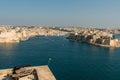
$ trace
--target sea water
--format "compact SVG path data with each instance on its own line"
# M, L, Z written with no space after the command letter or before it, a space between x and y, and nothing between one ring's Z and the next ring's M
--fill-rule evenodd
M46 37L38 37L30 38L29 40L14 44L0 44L0 69L10 68L16 66L30 64L34 66L41 65L48 65L53 73L57 80L120 80L120 48L107 48L99 47L83 43L77 42L73 42L68 40L64 37L54 37L48 36Z

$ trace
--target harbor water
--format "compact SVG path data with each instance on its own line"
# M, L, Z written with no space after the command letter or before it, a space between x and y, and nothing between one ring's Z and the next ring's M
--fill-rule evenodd
M34 66L41 65L48 65L53 73L57 80L120 80L120 48L107 48L99 47L83 43L69 41L64 37L54 37L49 36L45 37L38 37L30 38L29 40L20 42L20 43L9 44L1 43L0 46L0 69L10 68L16 66L30 64Z

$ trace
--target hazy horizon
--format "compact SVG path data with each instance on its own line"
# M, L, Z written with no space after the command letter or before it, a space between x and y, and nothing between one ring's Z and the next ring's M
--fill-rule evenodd
M91 27L89 26L96 27L114 27L119 28L120 24L120 18L119 16L120 12L119 7L120 9L120 4L119 6L120 1L118 0L80 0L1 0L0 5L0 24L3 25L24 25L49 26L68 26L87 27Z

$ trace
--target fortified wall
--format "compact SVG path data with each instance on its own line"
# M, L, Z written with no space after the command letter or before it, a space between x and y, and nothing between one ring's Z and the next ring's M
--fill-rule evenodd
M119 39L115 39L113 34L111 33L98 30L85 30L87 31L83 31L79 33L71 33L67 38L67 39L75 41L79 41L87 43L94 45L106 47L120 47L120 40Z

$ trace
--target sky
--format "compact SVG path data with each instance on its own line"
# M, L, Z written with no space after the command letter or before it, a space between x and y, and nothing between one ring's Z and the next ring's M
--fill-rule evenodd
M0 24L3 25L29 25L48 26L77 26L92 27L90 26L97 27L119 27L120 25L120 0L0 0Z

